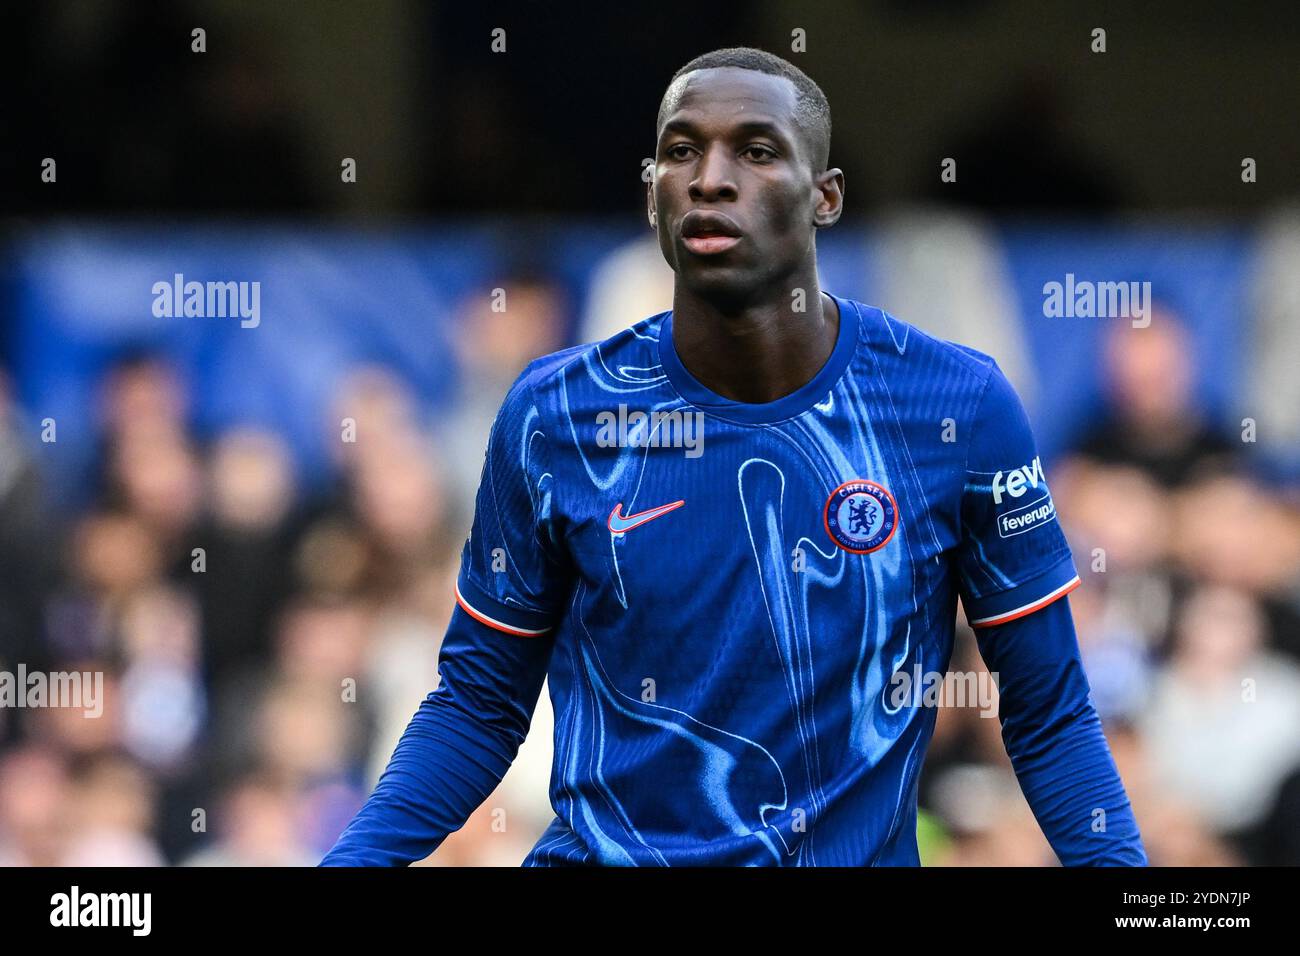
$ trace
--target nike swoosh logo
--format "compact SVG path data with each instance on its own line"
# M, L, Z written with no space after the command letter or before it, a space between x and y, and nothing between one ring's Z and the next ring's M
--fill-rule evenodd
M632 515L626 516L622 514L622 502L618 503L610 514L608 521L608 528L612 533L621 534L666 514L684 505L684 499L657 507Z

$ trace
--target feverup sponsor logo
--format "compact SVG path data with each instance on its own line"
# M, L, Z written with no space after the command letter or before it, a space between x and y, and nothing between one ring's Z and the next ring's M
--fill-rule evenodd
M1055 517L1054 503L1050 495L1044 495L1033 502L1000 516L998 520L999 535L1004 538L1024 533L1049 522Z
M992 496L995 504L1002 504L1004 494L1012 498L1019 498L1032 489L1037 489L1042 485L1046 490L1046 482L1040 458L1036 456L1030 464L1006 473L999 471L994 475L992 482Z

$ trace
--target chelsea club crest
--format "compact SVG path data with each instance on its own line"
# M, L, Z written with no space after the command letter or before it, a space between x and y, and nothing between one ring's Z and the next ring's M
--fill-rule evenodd
M896 501L887 488L875 482L864 479L855 479L839 485L830 495L824 507L824 523L828 534L839 547L851 553L864 554L876 551L888 543L897 529L899 519Z

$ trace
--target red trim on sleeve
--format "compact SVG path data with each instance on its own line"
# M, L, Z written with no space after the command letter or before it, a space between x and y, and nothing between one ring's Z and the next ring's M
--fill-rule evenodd
M520 628L509 625L488 616L470 606L461 594L458 585L455 589L455 594L458 605L475 620L487 626L507 634L523 637L533 637L540 636L550 631L550 627L537 630Z
M1028 615L1050 604L1071 592L1081 584L1081 579L1076 575L1073 579L1047 595L1031 603L996 616L975 620L969 622L972 627L988 627L1003 624Z

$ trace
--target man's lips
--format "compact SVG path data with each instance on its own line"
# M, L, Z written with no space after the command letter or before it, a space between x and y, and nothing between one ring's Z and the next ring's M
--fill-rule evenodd
M684 238L683 243L691 251L697 254L704 255L716 254L728 250L740 242L739 237L715 235Z
M741 231L737 224L727 216L718 212L702 210L692 210L683 217L681 224L681 232L683 243L690 251L702 255L716 254L730 249L740 241Z

